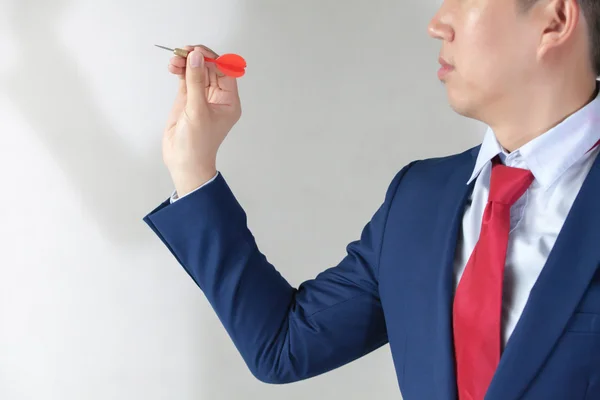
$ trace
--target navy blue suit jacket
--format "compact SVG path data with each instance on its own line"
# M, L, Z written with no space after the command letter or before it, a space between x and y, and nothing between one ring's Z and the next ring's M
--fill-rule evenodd
M460 154L412 162L399 171L392 180L382 204L364 228L359 239L347 245L347 253L340 263L294 289L260 251L247 225L245 213L221 175L205 187L171 204L167 200L143 218L205 294L252 373L261 381L280 384L306 379L341 366L389 343L400 389L405 400L453 400L457 398L451 318L454 283L453 260L465 203L473 187L466 184L474 166L479 146ZM584 400L600 399L600 168L600 156L587 177L543 270L531 292L526 308L507 345L487 394L486 400Z

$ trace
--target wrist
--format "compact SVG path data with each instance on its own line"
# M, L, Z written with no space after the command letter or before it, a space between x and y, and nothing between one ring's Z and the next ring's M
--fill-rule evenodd
M182 197L195 190L209 181L214 178L217 173L216 168L208 168L194 173L176 174L178 173L172 174L172 178L178 197Z

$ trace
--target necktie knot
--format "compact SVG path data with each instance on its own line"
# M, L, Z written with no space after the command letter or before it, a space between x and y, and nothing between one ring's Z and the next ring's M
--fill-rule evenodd
M511 206L522 196L533 181L534 177L530 170L506 166L500 163L499 159L496 157L493 162L490 185L489 201L504 204Z

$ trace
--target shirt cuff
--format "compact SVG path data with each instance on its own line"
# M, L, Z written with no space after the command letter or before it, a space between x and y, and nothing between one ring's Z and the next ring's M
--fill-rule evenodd
M174 190L170 198L170 202L171 204L178 200L183 198L198 190L207 185L216 179L216 178L219 174L218 170L214 177L199 187L183 196L179 197L176 190Z

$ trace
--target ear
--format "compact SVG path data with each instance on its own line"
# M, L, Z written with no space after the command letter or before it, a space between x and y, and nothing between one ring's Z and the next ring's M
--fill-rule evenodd
M541 24L542 29L538 54L539 60L550 51L561 46L566 42L572 39L577 29L581 15L580 7L577 0L548 0L539 2L539 8L534 11L538 20Z

